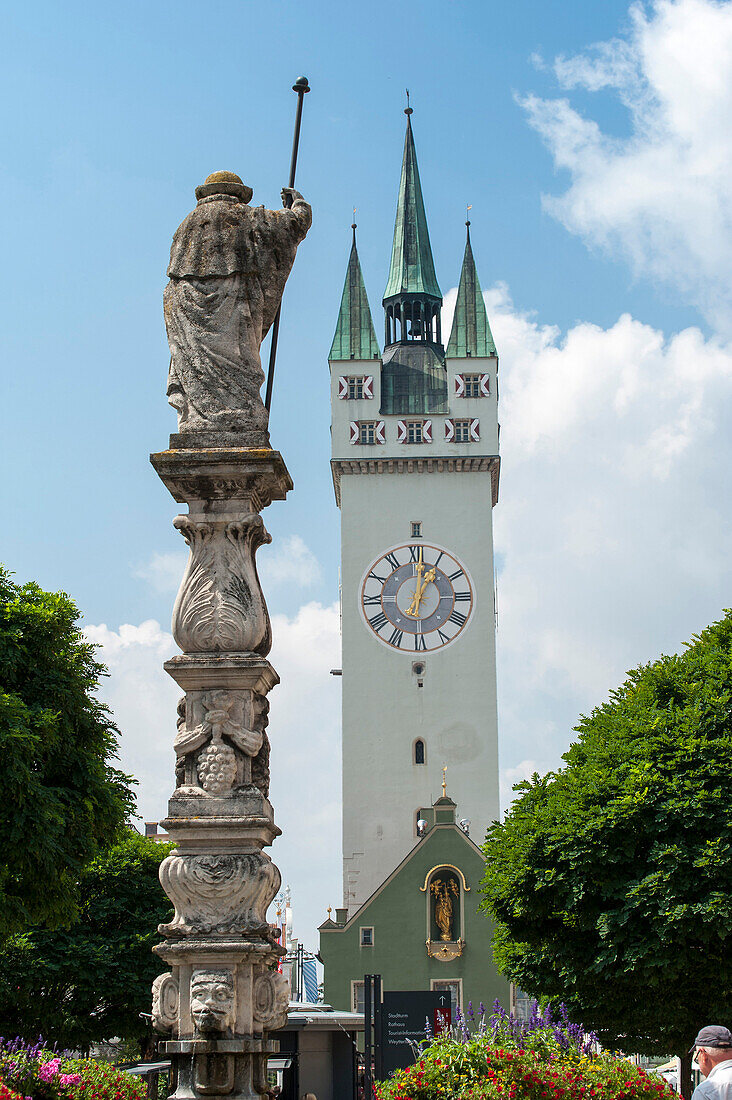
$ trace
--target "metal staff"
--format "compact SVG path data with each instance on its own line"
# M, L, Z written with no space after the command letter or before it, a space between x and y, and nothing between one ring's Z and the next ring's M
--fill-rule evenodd
M294 188L304 96L310 90L307 77L300 77L292 87L298 96L289 178L289 188ZM281 311L281 301L272 326L265 404L266 410L270 411L277 346Z

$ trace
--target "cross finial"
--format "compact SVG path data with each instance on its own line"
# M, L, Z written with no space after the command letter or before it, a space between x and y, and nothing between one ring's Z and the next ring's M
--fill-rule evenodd
M444 766L442 770L443 775L442 784L442 798L446 797L446 780L447 766Z
M404 112L408 117L414 112L410 105L410 95L408 87L405 91L406 91L407 105Z
M465 223L468 228L468 236L469 234L469 228L471 224L469 213L472 208L472 204L468 204L466 207L466 221Z
M356 230L357 226L356 219L356 208L354 205L353 210L353 221L351 225L353 233L353 243L355 247L356 241Z

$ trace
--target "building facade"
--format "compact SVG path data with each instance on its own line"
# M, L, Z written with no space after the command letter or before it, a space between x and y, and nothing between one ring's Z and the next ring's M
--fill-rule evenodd
M490 1007L497 998L508 1009L509 985L497 972L492 955L492 925L483 913L478 913L479 887L485 866L481 850L455 821L455 803L444 794L425 810L420 835L399 865L390 873L364 905L351 914L341 907L320 926L320 953L324 963L324 993L326 1001L344 1011L363 1012L364 974L381 974L384 990L438 990L450 993L454 1022L457 1006L466 1013L471 1002L477 1018L480 1003Z
M409 108L390 268L384 299L384 351L380 350L364 284L354 234L336 332L330 354L332 418L332 473L341 519L343 815L343 908L349 920L418 844L417 822L439 793L443 767L447 767L450 792L478 845L499 813L498 784L492 510L498 499L498 360L480 288L468 230L454 318L446 347L441 330L442 297L433 263Z

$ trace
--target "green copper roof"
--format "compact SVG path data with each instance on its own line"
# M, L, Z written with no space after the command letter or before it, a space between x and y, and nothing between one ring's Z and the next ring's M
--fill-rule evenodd
M356 246L355 230L343 291L337 325L330 353L328 359L337 361L354 359L359 360L372 359L380 355Z
M451 334L446 352L447 357L456 358L469 356L478 357L496 356L496 350L489 324L472 251L468 227L467 239Z
M384 300L403 293L425 294L438 299L442 297L436 277L429 236L410 118L408 113L408 117L396 217L390 270Z

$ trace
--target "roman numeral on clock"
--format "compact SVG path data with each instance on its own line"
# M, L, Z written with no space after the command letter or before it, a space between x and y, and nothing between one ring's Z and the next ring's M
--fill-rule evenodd
M400 567L400 563L394 552L391 552L385 555L385 559L389 564L393 570L395 570Z
M454 593L454 598L455 602L463 602L470 601L471 597L470 590L467 591Z
M415 651L426 651L427 648L425 639L423 635L420 633L414 635L414 647Z
M370 571L368 575L369 578L373 579L382 584L385 582L386 578L378 575L373 571Z
M388 640L390 645L400 648L403 637L403 631L397 628L395 628L392 634Z
M364 595L363 600L363 606L379 606L381 602L381 595Z
M454 582L457 578L464 575L463 570L459 569L453 573L448 575L450 580Z
M467 620L467 616L456 610L454 610L449 617L448 621L452 622L461 627L464 625Z
M372 628L377 632L381 630L388 620L385 614L381 612L368 620Z

